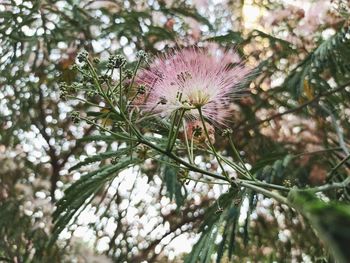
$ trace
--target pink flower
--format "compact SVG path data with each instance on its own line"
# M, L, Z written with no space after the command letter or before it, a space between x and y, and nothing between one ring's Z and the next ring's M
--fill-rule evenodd
M199 115L198 108L201 108L204 117L213 123L221 125L225 124L230 114L229 105L232 100L242 96L242 83L252 71L245 67L235 52L225 52L220 49L208 49L190 48L176 51L158 58L152 63L148 69L141 70L135 83L146 86L146 94L143 95L142 102L138 101L139 106L146 112L158 114L163 117L168 117L177 110L185 110L185 118L190 119L198 119Z

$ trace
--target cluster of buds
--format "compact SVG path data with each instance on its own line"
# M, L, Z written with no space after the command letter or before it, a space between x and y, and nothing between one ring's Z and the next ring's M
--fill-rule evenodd
M144 85L140 85L138 88L137 93L142 95L146 93L146 87Z
M144 60L145 61L149 60L148 59L148 55L145 51L141 50L139 51L138 51L136 56L140 59Z
M86 95L89 97L93 97L98 93L94 90L90 90L86 92Z
M228 136L233 133L233 130L231 128L227 128L222 131L222 136L224 137Z
M80 119L80 116L78 111L73 111L73 113L72 111L70 115L72 120L74 123L79 123Z
M161 105L165 105L167 103L167 99L163 96L158 99L160 99L159 102Z
M94 58L93 61L95 64L99 64L100 63L100 59L98 58Z
M68 85L64 82L63 82L59 84L60 98L64 100L65 100L67 95L68 95Z
M59 84L60 98L62 99L66 99L66 96L72 92L73 92L80 88L81 85L78 83L74 83L70 85L69 86L66 82L62 82Z
M114 69L123 67L126 63L126 60L124 56L120 55L113 55L108 58L107 68L110 69Z
M198 126L196 126L192 128L193 136L196 137L200 137L202 134L202 127L201 127L197 125Z
M85 50L81 50L83 51L79 52L77 56L78 62L82 63L87 61L89 55L87 51Z
M100 75L98 79L101 84L105 82L106 82L111 79L111 76L110 76L106 74L102 74L104 75Z
M127 79L131 79L133 75L133 71L129 69L128 69L124 71L124 73Z
M91 76L83 75L82 79L84 83L88 84L92 84L93 82L93 78Z

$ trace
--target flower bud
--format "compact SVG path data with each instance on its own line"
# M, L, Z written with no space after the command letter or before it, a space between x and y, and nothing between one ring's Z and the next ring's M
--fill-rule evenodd
M87 59L89 54L88 53L86 50L82 50L82 51L78 53L77 58L80 63L85 62Z

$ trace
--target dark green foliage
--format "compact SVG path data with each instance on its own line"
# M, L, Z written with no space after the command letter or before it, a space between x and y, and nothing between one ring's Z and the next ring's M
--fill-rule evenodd
M57 202L57 208L54 213L53 217L55 224L53 231L53 235L51 241L54 242L62 230L67 227L73 217L82 206L95 194L104 187L105 184L110 181L122 170L126 168L131 165L135 165L139 160L135 158L134 159L128 158L124 158L119 160L116 164L106 165L99 169L95 171L89 173L85 175L80 179L68 188L65 192L65 196Z
M170 165L165 165L163 173L163 176L168 193L171 200L171 201L175 198L176 203L178 207L182 206L184 202L186 196L183 193L184 190L185 192L185 188L183 188L182 184L179 180L179 171L180 171L179 167L174 166Z
M206 41L213 41L222 44L241 44L244 40L241 33L240 32L230 31L224 35L217 36L211 37L206 39Z
M345 26L340 30L335 35L324 41L303 60L291 73L287 78L284 85L297 97L301 96L304 92L308 92L311 86L317 86L318 93L324 92L330 89L330 87L321 74L328 70L332 76L338 83L343 84L349 81L350 77L350 31L349 27Z
M308 219L310 224L313 226L317 233L327 245L339 263L348 263L350 256L350 252L349 248L350 240L350 207L348 204L330 201L330 202L323 201L315 196L312 192L293 190L288 194L288 199L295 208Z
M263 180L270 183L282 183L282 181L287 179L289 177L294 178L292 177L295 177L290 175L291 172L288 165L289 165L293 157L293 156L288 154L285 156L281 158L281 154L275 154L277 155L272 155L270 160L268 157L263 160L255 165L252 170L252 173L255 173L255 177L260 180Z
M212 254L217 253L216 262L220 262L225 252L228 253L229 258L231 258L233 254L235 246L235 239L237 228L237 222L239 215L240 208L242 200L241 193L239 190L235 188L224 194L210 207L206 211L204 220L199 230L201 234L200 238L194 246L190 254L186 256L185 263L212 262ZM218 245L215 240L219 236L223 237L221 241Z

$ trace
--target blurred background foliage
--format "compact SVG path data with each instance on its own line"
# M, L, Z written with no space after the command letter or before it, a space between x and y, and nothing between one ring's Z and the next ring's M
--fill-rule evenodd
M157 161L149 160L123 172L108 184L103 184L92 200L79 210L76 221L67 225L57 242L49 249L45 247L52 234L52 216L56 200L62 198L65 189L84 174L110 162L113 154L91 159L79 170L69 171L73 166L86 158L118 147L118 142L99 138L94 128L83 123L76 124L69 116L72 109L86 111L81 103L61 100L58 85L60 81L70 83L77 76L70 69L78 52L83 48L102 60L117 52L123 52L132 64L136 51L142 49L154 55L170 48L194 45L203 46L220 46L236 49L257 72L250 85L251 94L232 104L232 128L234 136L245 162L250 163L254 176L269 183L300 187L342 182L349 175L350 101L349 89L350 73L350 51L349 7L347 1L300 1L264 0L224 1L204 0L182 1L153 0L123 1L47 1L3 0L0 5L0 262L184 262L210 262L214 253L218 262L333 262L328 249L339 250L340 258L347 259L346 247L333 247L328 244L348 244L349 239L338 234L336 227L349 220L348 207L342 208L350 199L348 187L324 192L317 198L293 193L289 197L302 212L303 217L291 209L252 191L230 191L224 186L182 182L179 172ZM207 156L198 156L197 163L212 164L206 169L215 170L218 165ZM228 155L232 155L225 139L218 137L215 145ZM326 235L322 243L315 234L314 228ZM310 227L309 222L318 222L315 227ZM333 206L326 200L331 200L337 204ZM350 231L344 225L343 231Z

